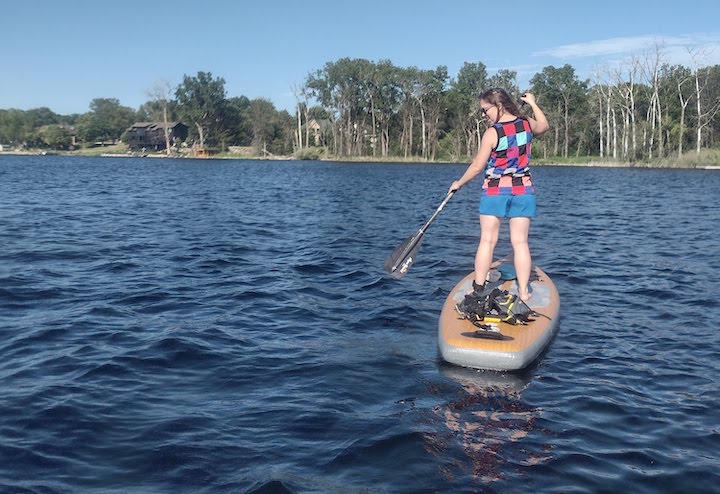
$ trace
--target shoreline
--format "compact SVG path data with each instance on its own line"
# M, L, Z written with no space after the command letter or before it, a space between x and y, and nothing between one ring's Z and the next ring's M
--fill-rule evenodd
M293 156L278 156L268 157L240 155L236 156L221 155L206 157L201 157L185 155L179 155L169 156L165 154L151 153L142 154L109 152L103 153L83 153L63 151L53 151L47 152L39 151L0 151L0 156L62 156L108 158L155 158L205 160L211 159L230 160L277 161L311 161L359 163L418 164L465 164L469 162L456 162L439 160L429 161L418 159L391 158L381 159L370 157L354 157L320 158L312 160L297 158ZM563 162L550 162L545 159L537 159L541 162L532 163L532 167L554 166L577 167L668 169L720 170L720 165L706 164L691 165L687 164L675 164L671 166L659 164L635 163L613 161Z

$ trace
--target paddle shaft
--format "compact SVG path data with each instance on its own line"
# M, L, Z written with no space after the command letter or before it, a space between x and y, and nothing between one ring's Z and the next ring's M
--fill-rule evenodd
M433 214L425 224L418 232L425 234L424 233L430 225L435 219L443 209L447 203L452 197L456 191L450 191L441 203Z
M390 270L391 273L395 272L400 265L404 262L407 257L416 247L422 239L425 232L431 224L441 212L447 203L452 197L456 191L450 191L429 219L418 231L407 244L401 254L397 258Z

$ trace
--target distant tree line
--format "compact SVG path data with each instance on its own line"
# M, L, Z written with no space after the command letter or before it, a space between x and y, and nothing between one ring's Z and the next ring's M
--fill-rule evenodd
M359 59L340 59L309 75L305 84L298 93L296 147L313 146L308 134L301 134L302 127L320 114L328 119L330 125L323 141L336 156L398 156L463 161L474 155L486 123L480 111L478 95L490 87L503 87L517 100L523 91L518 86L516 72L503 70L489 78L483 63L465 63L454 79L448 77L446 66L432 70L396 67L389 60L375 63ZM559 67L548 66L531 78L528 90L534 93L551 122L551 132L535 143L534 154L546 157L598 156L626 162L647 161L718 146L720 142L720 66L691 68L663 63L661 49L641 58L635 58L622 69L597 70L593 82L579 79L571 65ZM311 101L319 103L321 111L309 107Z
M185 76L182 83L174 89L165 81L148 91L149 100L137 110L123 106L114 98L92 99L88 113L61 116L46 107L25 111L14 109L0 110L0 143L20 148L67 150L73 146L73 137L79 147L124 140L127 129L134 123L142 121L180 121L189 126L188 144L223 150L231 146L255 146L259 153L293 154L294 118L286 111L278 111L268 99L260 98L251 100L244 96L227 98L224 78L213 78L212 73L200 72L195 77Z
M454 78L443 65L431 70L395 66L392 62L342 58L309 74L302 85L293 89L297 102L295 114L277 110L269 99L227 98L224 80L203 72L187 77L174 89L168 83L149 92L150 100L137 110L121 106L116 99L94 99L88 112L81 115L60 116L45 108L29 110L0 110L0 144L67 150L71 125L82 145L122 138L126 129L135 121L181 121L190 127L189 143L223 150L232 145L252 146L260 153L306 156L401 158L407 159L465 161L475 153L486 123L480 112L478 95L489 87L502 87L517 99L521 93L515 71L502 70L490 77L484 63L465 63ZM655 51L633 59L621 68L598 69L591 79L580 80L571 65L546 67L530 79L530 88L551 122L552 131L534 144L534 154L545 158L595 156L627 162L655 160L718 147L720 140L720 66L700 66L700 54L692 52L693 67L665 64L660 46Z

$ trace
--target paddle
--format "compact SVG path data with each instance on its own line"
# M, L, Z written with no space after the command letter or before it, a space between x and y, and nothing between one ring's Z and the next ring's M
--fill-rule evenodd
M385 262L385 268L392 277L396 279L402 278L408 271L416 259L419 248L425 232L456 191L450 191L431 217L415 234L409 237L392 252Z

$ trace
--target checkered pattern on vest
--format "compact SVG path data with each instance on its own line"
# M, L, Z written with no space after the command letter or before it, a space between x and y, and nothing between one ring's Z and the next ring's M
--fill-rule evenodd
M482 195L512 195L531 194L535 192L531 179L529 167L532 133L528 120L518 118L511 122L499 122L493 125L498 134L498 143L496 149L492 152L485 170L485 178Z

